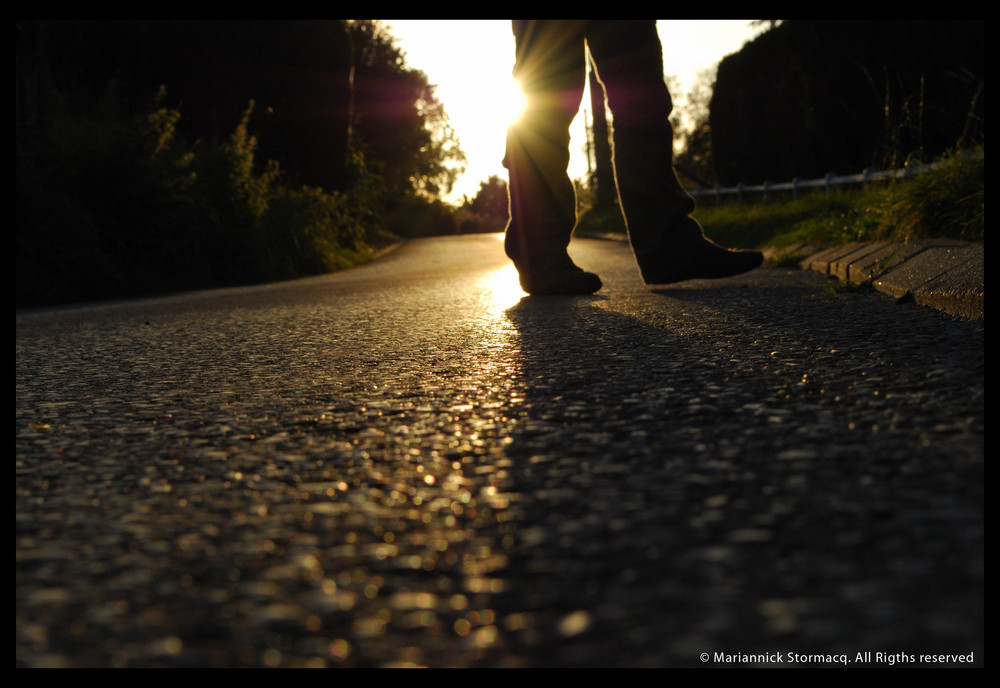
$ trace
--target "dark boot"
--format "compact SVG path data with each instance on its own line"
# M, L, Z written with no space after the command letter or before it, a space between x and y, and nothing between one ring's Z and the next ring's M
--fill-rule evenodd
M567 173L569 158L569 126L576 113L583 91L583 36L564 45L564 51L556 54L551 51L534 49L536 42L547 47L560 36L555 25L515 24L519 50L517 69L530 103L518 122L508 130L504 165L509 173L510 219L506 229L505 250L517 268L522 288L529 294L592 294L603 286L597 275L584 271L573 263L567 250L576 221L576 193Z
M693 279L712 279L737 275L759 267L763 261L763 254L754 250L732 250L718 245L705 237L701 227L689 214L694 210L694 201L682 188L671 168L668 179L663 179L666 173L648 169L646 165L636 164L640 175L644 166L650 175L640 180L629 180L630 173L619 174L620 191L631 244L642 278L646 284L667 284ZM654 179L660 174L659 181L648 185L647 180Z
M679 183L671 165L662 161L669 160L669 147L658 162L656 150L663 150L668 142L662 140L659 146L652 145L656 137L640 136L633 140L630 132L615 129L616 165L620 194L631 244L642 278L646 284L665 284L694 279L722 278L747 272L763 264L763 254L753 250L731 250L718 245L706 238L701 227L690 215L694 209L695 203Z
M505 251L518 270L520 285L526 293L536 295L592 294L603 286L599 277L576 266L568 254L567 249L575 223L575 192L569 179L558 173L559 161L541 162L524 143L524 133L520 125L515 125L508 133L507 154L503 162L509 173L509 195L510 216L505 235ZM535 150L545 149L545 144L536 144Z
M758 267L764 260L758 251L735 251L716 245L705 237L700 226L691 216L695 202L679 183L672 163L673 133L669 118L673 104L663 79L662 51L654 22L603 22L594 27L588 38L613 116L614 163L619 195L634 254L643 279L648 284L663 284L698 278L716 278L739 274Z

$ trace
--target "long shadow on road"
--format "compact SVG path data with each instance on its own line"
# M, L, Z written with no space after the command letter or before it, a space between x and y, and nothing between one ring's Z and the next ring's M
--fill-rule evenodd
M701 666L740 663L746 654L770 653L763 663L878 665L860 653L960 653L981 663L983 646L982 489L982 349L965 325L940 321L937 314L914 310L903 318L909 332L894 335L877 311L858 314L859 301L821 297L815 308L787 313L788 301L766 291L742 289L662 290L629 313L618 312L620 298L524 299L506 313L519 338L524 397L509 410L516 422L508 451L520 504L505 593L495 603L509 623L501 647L507 663L560 666ZM927 339L935 339L935 349L967 357L959 361L932 353ZM657 301L676 301L682 313L661 310Z
M16 416L17 661L19 666L696 666L738 663L744 652L846 653L855 665L858 651L961 653L983 663L983 328L877 295L827 295L814 288L776 289L762 272L762 286L688 285L654 292L634 288L621 277L630 259L600 245L607 296L523 300L496 240L487 236L437 259L419 243L366 270L302 283L142 304L33 315L18 320Z

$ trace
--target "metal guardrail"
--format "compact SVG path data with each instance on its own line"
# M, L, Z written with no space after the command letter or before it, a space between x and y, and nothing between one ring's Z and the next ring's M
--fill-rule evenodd
M911 177L922 171L936 167L938 163L928 165L912 164L900 169L890 170L865 170L860 173L848 175L837 175L829 172L824 178L807 180L795 179L789 182L775 183L766 181L762 184L756 185L741 184L731 187L701 188L687 191L698 201L713 199L720 203L727 198L734 197L741 201L750 196L758 197L762 195L764 200L774 193L791 191L795 197L804 191L820 188L825 189L828 194L837 186L850 185L863 185L895 178Z

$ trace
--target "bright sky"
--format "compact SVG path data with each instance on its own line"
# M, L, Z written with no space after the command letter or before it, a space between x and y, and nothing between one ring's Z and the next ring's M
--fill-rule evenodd
M502 164L506 128L512 117L511 106L515 101L516 85L511 76L514 57L514 45L509 20L394 20L386 22L405 54L407 64L426 73L445 109L468 157L467 171L459 181L449 201L460 202L464 193L471 198L478 192L480 182L495 174L507 179ZM658 29L664 48L664 73L677 77L682 93L672 95L678 100L687 94L701 70L715 66L722 57L739 50L746 41L762 31L750 26L750 20L658 20ZM587 164L583 149L585 138L582 116L578 116L572 127L570 177L577 178L586 174Z

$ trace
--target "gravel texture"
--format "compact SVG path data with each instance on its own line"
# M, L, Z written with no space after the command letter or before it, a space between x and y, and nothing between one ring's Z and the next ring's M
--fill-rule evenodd
M581 240L572 249L583 266L601 273L607 288L593 297L523 298L494 235L413 241L366 268L287 284L16 314L16 667L393 667L961 666L984 663L984 321L967 321L872 292L831 293L809 272L769 268L732 279L643 288L625 245Z

